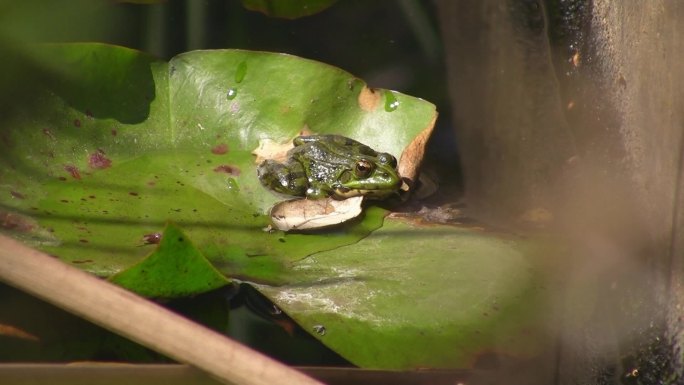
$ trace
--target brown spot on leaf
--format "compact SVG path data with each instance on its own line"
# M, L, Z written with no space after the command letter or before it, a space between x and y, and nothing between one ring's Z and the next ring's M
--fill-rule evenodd
M29 218L22 215L4 211L0 211L0 225L3 229L20 231L21 232L28 232L33 230L36 226L34 222Z
M117 136L118 133L116 129L111 129L111 135L113 136Z
M72 165L65 165L64 168L64 170L68 172L74 179L79 179L80 181L81 177L80 172L76 166Z
M103 169L111 167L111 160L105 156L104 151L98 149L98 151L89 155L88 162L89 166L94 169Z
M93 114L91 110L87 109L85 112L85 113L87 117L92 119L93 118Z
M129 192L129 195L133 196L137 196L140 195L136 192Z
M15 191L10 191L11 196L18 199L25 199L25 197L22 193Z
M215 146L211 149L211 152L216 155L222 155L227 153L228 151L228 145L224 143L222 143Z
M91 259L84 259L82 260L72 260L71 263L76 264L92 263L94 261ZM87 244L87 241L83 240L80 241L85 241Z
M81 127L81 120L79 119L74 119L73 124L76 127Z
M48 128L43 128L42 130L43 134L50 138L50 139L55 140L56 140L55 136L52 133Z
M364 86L358 96L358 102L359 106L363 111L370 112L374 110L378 105L380 101L381 97L381 93L377 92L371 88Z
M162 236L162 234L157 232L155 233L151 233L143 235L143 242L146 244L159 244L161 240Z
M89 241L85 239L79 239L79 242L82 243L89 243Z
M235 166L227 165L220 165L215 168L214 169L215 172L222 172L235 176L239 176L241 172L239 168Z

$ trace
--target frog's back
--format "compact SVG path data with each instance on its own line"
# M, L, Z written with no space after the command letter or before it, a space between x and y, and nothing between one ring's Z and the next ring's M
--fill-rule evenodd
M306 162L309 160L340 165L346 163L351 159L358 159L364 156L377 157L378 153L368 146L355 140L339 135L329 134L318 135L302 136L296 137L293 141L295 147L288 153L302 162Z

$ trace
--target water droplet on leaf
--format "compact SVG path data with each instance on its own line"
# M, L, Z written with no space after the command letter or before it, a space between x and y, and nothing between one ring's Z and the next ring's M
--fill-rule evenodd
M400 103L391 91L385 91L385 111L390 112L395 111L398 107Z
M233 100L237 95L237 90L234 88L230 88L227 92L226 96L228 100Z
M236 191L235 192L239 191L239 186L236 180L236 179L231 177L227 179L227 188L232 191Z

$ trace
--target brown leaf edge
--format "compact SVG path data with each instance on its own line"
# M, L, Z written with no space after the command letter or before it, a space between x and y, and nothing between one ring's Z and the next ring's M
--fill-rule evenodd
M404 181L409 186L409 190L414 184L418 177L420 169L425 153L427 143L434 129L438 114L436 110L433 118L428 124L412 141L404 150L401 155L398 166L398 171Z

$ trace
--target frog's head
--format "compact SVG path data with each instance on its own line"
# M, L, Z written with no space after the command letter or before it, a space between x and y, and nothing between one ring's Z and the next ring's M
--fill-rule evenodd
M381 199L397 192L402 184L402 181L396 169L397 165L396 158L390 154L386 153L377 153L377 156L362 155L355 157L351 169L347 168L342 171L338 178L338 182L333 187L335 197L341 198L345 198L362 195L374 199Z

